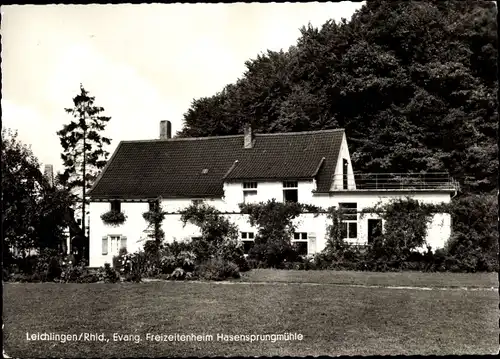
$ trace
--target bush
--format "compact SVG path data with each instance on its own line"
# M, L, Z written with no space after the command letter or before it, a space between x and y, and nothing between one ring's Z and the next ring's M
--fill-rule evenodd
M197 266L196 270L196 274L200 279L211 280L219 281L232 278L240 278L240 274L238 266L235 263L226 261L220 258L212 258Z
M118 272L113 268L111 266L109 263L105 263L104 267L100 267L97 272L97 275L99 279L99 281L103 281L106 283L115 283L120 281L120 276Z
M268 267L278 268L283 266L285 261L291 262L299 260L299 255L291 243L291 238L294 230L293 219L300 215L304 207L297 203L285 202L287 203L278 202L274 199L265 203L253 204L240 204L241 213L249 215L249 223L253 226L257 226L259 230L255 240L255 244L249 252L249 258L263 263Z
M63 267L60 279L61 282L72 283L94 283L99 281L99 276L95 274L90 273L89 269L88 269L84 260L79 263L74 265L71 261L64 261L65 265Z
M135 272L131 272L133 273L127 273L124 278L125 281L130 282L141 282L142 278L140 274L141 273Z

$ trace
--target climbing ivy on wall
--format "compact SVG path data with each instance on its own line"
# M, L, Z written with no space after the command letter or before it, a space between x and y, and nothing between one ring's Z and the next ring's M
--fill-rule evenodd
M164 239L165 234L162 228L162 223L165 218L166 212L163 211L160 200L156 200L150 207L149 211L143 213L143 218L148 222L148 226L147 230L149 231L148 237L153 241L157 249L159 249Z

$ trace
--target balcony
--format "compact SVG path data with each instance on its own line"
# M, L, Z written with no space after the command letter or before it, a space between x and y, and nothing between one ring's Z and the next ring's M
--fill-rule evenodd
M433 172L431 173L356 173L354 175L347 175L347 179L344 175L334 175L334 182L333 191L387 191L396 190L413 191L411 190L422 191L432 190L437 191L458 191L459 185L447 172Z

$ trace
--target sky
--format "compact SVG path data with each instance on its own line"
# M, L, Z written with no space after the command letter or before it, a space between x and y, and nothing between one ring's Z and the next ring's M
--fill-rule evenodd
M107 149L111 154L121 140L158 139L160 120L171 120L173 134L182 129L182 118L194 99L213 95L243 75L246 61L269 49L277 51L295 45L300 33L299 29L309 23L320 28L329 18L339 22L343 18L349 19L364 3L346 1L337 3L268 3L196 4L44 5L14 5L1 7L2 21L0 32L2 36L2 127L18 130L20 141L30 146L42 165L51 163L56 171L62 171L61 148L56 132L72 119L63 109L72 106L72 98L79 93L80 82L95 100L95 104L105 109L104 115L112 117L104 134L113 140Z

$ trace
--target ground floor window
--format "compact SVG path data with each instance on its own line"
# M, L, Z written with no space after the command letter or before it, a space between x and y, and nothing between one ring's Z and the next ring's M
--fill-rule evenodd
M120 235L110 235L102 237L102 255L106 255L110 254L114 256L119 254L119 250L122 248L127 248L127 237Z
M244 254L248 254L250 250L253 246L254 244L254 240L255 236L254 232L240 232L240 239L243 245L244 250Z
M357 212L357 203L339 203L339 208L342 213L342 237L345 239L356 239L358 235L357 232L358 227Z
M294 239L293 237L292 243L295 248L300 255L307 255L308 253L308 233L304 232L295 232L294 235Z

